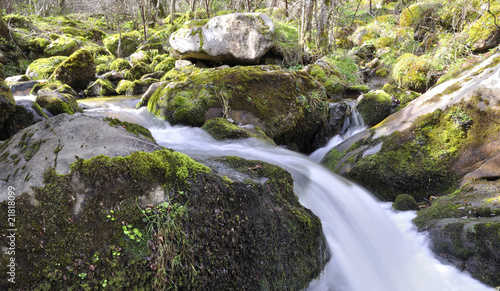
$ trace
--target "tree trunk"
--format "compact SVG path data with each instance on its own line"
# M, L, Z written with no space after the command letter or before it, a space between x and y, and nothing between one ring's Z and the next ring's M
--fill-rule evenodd
M171 0L170 3L170 23L173 24L175 19L175 0Z
M140 9L142 18L143 29L144 37L144 42L148 41L147 40L147 24L145 12L144 5L140 5Z

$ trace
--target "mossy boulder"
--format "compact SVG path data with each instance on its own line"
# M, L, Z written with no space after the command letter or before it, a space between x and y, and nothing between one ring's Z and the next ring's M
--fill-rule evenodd
M137 31L133 31L131 32L121 33L121 45L120 49L121 55L118 55L119 34L114 34L110 35L103 40L104 44L106 48L110 53L116 57L127 57L134 53L137 49L141 43L142 39L141 34Z
M89 84L95 79L96 69L94 61L94 58L90 52L84 49L82 49L77 51L69 57L57 67L50 77L51 81L58 81L62 83L70 86L75 89L86 89Z
M126 80L121 80L118 84L116 88L116 90L117 94L122 95L132 96L133 95L139 95L143 94L148 90L149 86L156 82L155 80L136 80L132 81Z
M132 67L130 63L126 59L122 58L118 58L112 62L109 69L117 71L127 70L131 68Z
M419 207L414 197L408 194L401 194L396 197L396 198L392 206L395 210L404 211L413 210L417 210L420 208Z
M274 141L266 135L263 131L258 128L252 127L247 127L239 126L228 120L224 118L214 118L207 121L207 122L201 127L216 139L219 140L224 140L241 139L253 137L254 138L260 139L270 144L275 145Z
M434 200L429 208L419 211L417 218L413 219L419 230L427 231L431 241L430 248L444 260L469 273L475 278L491 286L500 286L500 266L499 262L500 256L500 203L495 201L500 185L496 181L490 184L488 196L474 190L475 186L463 188L448 196Z
M500 4L496 3L492 4L489 11L496 17L494 17L488 12L484 12L479 19L470 25L464 28L464 31L468 36L467 42L473 50L474 52L479 53L484 52L499 45L500 43L500 31L496 25L498 25L498 18L500 14Z
M112 82L106 79L98 79L90 85L84 92L86 97L87 96L109 96L116 95L117 93Z
M122 127L114 128L88 117L74 117L62 116L39 127L39 131L29 128L13 137L0 154L9 151L6 160L21 158L19 164L24 163L24 153L12 143L24 141L28 144L37 139L43 140L37 153L33 155L31 161L47 152L57 156L57 167L66 168L62 173L49 167L55 162L51 157L37 167L44 172L43 182L32 188L32 194L25 193L16 185L16 210L27 215L16 224L16 262L18 267L16 288L66 288L81 287L82 279L89 288L101 288L104 281L109 287L124 288L165 289L181 286L189 290L215 289L230 290L243 288L253 290L266 286L267 290L281 290L285 288L302 289L314 278L319 275L328 258L320 220L309 210L301 206L293 191L293 181L289 173L275 166L259 161L248 161L233 157L224 157L205 162L212 167L230 169L228 176L218 176L209 168L175 151L163 149L152 152L150 146L146 147L149 152L135 151L141 147L128 144L127 149L133 153L112 157L92 154L93 158L83 160L82 153L104 149L95 143L95 136L104 137L111 149L121 143L108 135L131 137ZM7 193L2 198L0 218L7 218ZM7 227L2 227L1 246L9 245ZM88 134L92 141L80 134L77 125L93 129ZM74 161L70 170L65 160L61 159L69 151ZM3 264L0 268L5 279L7 267ZM77 146L69 147L65 142L73 140ZM8 260L7 254L1 253L1 261ZM57 150L44 148L51 143ZM6 287L8 283L3 279L0 287ZM11 157L15 150L19 157Z
M73 39L65 36L60 36L60 37L55 40L54 40L44 49L44 53L50 56L69 56L78 50L78 46L77 42Z
M360 113L365 123L370 126L374 126L391 114L392 110L392 100L389 94L382 90L377 90L364 94L358 98L357 103L357 109Z
M56 115L64 113L71 114L71 115L77 112L84 112L79 106L74 95L66 93L61 93L57 91L47 89L43 89L38 91L36 99L36 103L42 107L47 109L52 115Z
M405 90L401 88L397 87L394 86L389 83L387 83L383 86L382 90L386 92L392 96L397 100L398 108L397 106L395 110L400 110L400 109L405 107L408 103L419 97L421 94L417 92L409 90Z
M3 79L0 79L0 129L2 129L4 123L15 110L15 100L8 85L5 83Z
M154 67L154 71L162 71L167 72L171 70L175 67L175 63L176 59L172 57L167 57L169 58L164 59L160 62Z
M36 39L31 39L29 42L29 49L36 52L43 52L51 42L48 39L44 38L34 38Z
M26 71L26 75L31 79L46 79L50 77L50 76L59 65L67 59L67 57L61 56L54 56L54 57L38 59L32 62L28 67Z
M392 74L392 78L397 82L398 86L415 91L420 93L425 92L428 87L430 87L430 80L428 74L431 68L430 62L423 56L416 56L410 53L405 53L397 59L396 63L393 68Z
M296 143L301 151L311 150L310 146L311 140L320 130L327 115L326 95L323 86L315 81L309 74L301 71L291 72L285 71L275 66L244 66L246 67L220 68L199 71L195 71L189 75L180 75L180 79L176 82L172 82L161 90L157 90L148 103L148 110L174 124L180 123L195 126L202 126L207 119L226 116L244 125L251 124L260 128L278 144L285 144Z
M401 27L409 28L413 28L416 34L421 34L430 30L434 30L439 18L435 16L443 4L435 4L422 2L411 5L407 8L403 8L401 12L399 22Z
M126 79L132 81L141 79L141 77L152 72L152 71L149 65L144 63L137 63L131 68L124 75Z

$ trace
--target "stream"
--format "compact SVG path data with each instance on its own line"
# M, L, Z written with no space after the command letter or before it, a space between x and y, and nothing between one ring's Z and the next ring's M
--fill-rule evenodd
M416 211L398 212L392 210L391 203L381 203L371 194L361 187L343 178L336 175L317 163L329 149L323 148L312 154L312 158L278 147L273 147L255 139L248 139L219 142L199 128L183 126L172 126L148 112L146 108L133 109L139 98L121 97L119 98L100 98L79 100L80 105L87 107L85 114L97 116L111 116L125 121L137 123L149 129L159 144L186 154L198 160L211 156L237 156L248 159L260 160L283 167L291 173L294 179L294 190L302 204L313 211L322 220L323 228L331 255L331 259L320 277L310 283L306 290L365 291L431 291L435 290L464 291L493 290L451 266L441 264L430 251L425 233L417 232L411 221L416 215ZM333 137L327 147L331 148L347 136L363 129L363 125L352 121L352 129L345 129L342 136Z

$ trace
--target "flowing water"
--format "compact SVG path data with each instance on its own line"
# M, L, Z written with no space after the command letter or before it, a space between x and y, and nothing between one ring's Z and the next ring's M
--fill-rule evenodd
M436 260L428 248L425 235L416 231L411 222L416 212L396 212L391 210L390 204L378 202L371 194L362 188L332 173L306 156L278 147L272 147L254 139L220 142L215 140L201 129L183 126L173 126L156 118L144 108L138 110L132 109L139 99L133 98L81 100L84 104L100 107L85 110L87 114L111 116L126 121L138 123L148 128L160 145L171 148L195 158L231 155L264 161L281 166L289 171L294 179L294 189L301 203L312 210L321 220L332 258L319 278L311 282L307 290L372 291L430 291L439 290L460 291L493 290L452 267L443 265Z

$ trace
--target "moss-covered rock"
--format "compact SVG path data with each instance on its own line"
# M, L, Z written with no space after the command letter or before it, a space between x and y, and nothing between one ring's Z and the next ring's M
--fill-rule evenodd
M36 52L43 52L51 42L48 39L44 38L34 38L36 39L31 39L29 42L29 49Z
M126 79L132 81L141 79L141 77L152 72L152 71L149 65L144 63L137 63L131 68L124 75Z
M284 71L274 66L248 66L230 68L195 71L189 75L181 75L181 80L171 83L162 90L155 93L148 102L148 109L156 115L166 119L173 124L181 123L196 126L202 126L209 118L226 116L242 124L252 124L260 128L278 144L288 144L295 142L302 151L311 150L310 145L312 139L320 129L326 117L328 108L325 102L326 96L323 86L319 84L308 74L304 72L290 72Z
M360 113L365 123L370 126L374 126L391 114L392 110L392 100L389 94L382 90L377 90L364 94L358 98L357 103L357 109Z
M78 46L77 42L73 39L68 37L62 36L60 36L60 37L53 41L44 49L44 53L51 56L69 56L78 50Z
M141 35L138 31L134 31L121 34L121 48L120 46L121 55L118 55L119 34L110 35L103 40L105 46L108 51L113 55L117 57L127 57L136 51L140 44L142 40Z
M393 79L398 83L398 86L415 91L420 92L424 92L430 85L428 74L431 68L429 61L423 56L418 57L410 53L405 53L397 59L397 61L393 68L392 75Z
M404 211L413 210L417 210L420 208L419 207L414 197L408 194L402 194L397 196L392 206L395 210Z
M132 96L133 95L140 95L146 92L149 87L151 84L157 82L154 80L136 80L132 81L126 80L121 80L118 84L116 88L116 90L117 94L122 95Z
M131 68L132 67L129 62L125 59L121 58L118 58L112 62L109 69L117 71L127 70Z
M85 89L95 78L95 68L94 58L90 52L86 50L82 49L77 51L69 57L57 67L50 77L51 81L58 81L64 84L66 84L76 89Z
M42 107L47 109L52 115L56 115L64 113L71 114L71 115L77 112L84 112L79 106L74 95L67 93L62 93L55 91L47 89L43 89L38 91L36 99L36 103Z
M412 101L421 95L420 93L409 90L405 90L401 88L392 86L391 84L387 83L383 86L382 90L393 96L397 101L398 107L395 108L396 111L401 109L405 107L408 103Z
M52 169L46 171L42 187L35 188L32 196L19 193L16 199L16 210L26 215L16 226L16 262L18 267L16 288L49 288L54 289L80 287L84 284L90 288L101 288L103 283L112 288L136 288L153 289L184 288L189 290L202 289L256 289L281 290L285 288L301 289L306 287L310 280L319 275L327 260L320 220L309 210L302 207L293 192L293 181L289 173L275 166L259 161L249 161L232 157L219 158L210 162L214 167L219 165L248 178L243 181L229 176L219 177L205 166L176 151L164 149L149 153L137 152L119 157L98 156L88 160L80 159L73 163L69 174L59 175ZM1 227L0 245L9 245L7 227ZM7 218L8 202L1 203L1 218ZM6 275L7 264L0 266L3 279ZM1 253L2 261L8 258L7 254ZM1 288L8 284L4 279Z
M53 56L55 57L37 59L31 63L28 67L26 71L26 75L31 79L47 79L61 63L67 59L67 57L61 56Z
M172 57L167 57L169 58L164 59L160 62L154 67L154 71L161 71L168 72L174 68L176 59Z
M8 118L15 110L15 100L8 85L5 83L3 79L0 79L0 129L2 129L4 123Z
M21 105L16 105L15 111L11 113L9 117L4 121L0 131L0 140L6 140L10 138L15 134L21 130L37 122L34 116L33 111L37 110L46 117L47 117L40 108L37 104L27 100L23 100L17 103L21 103L26 102L32 103L34 108L30 110Z
M254 138L260 139L268 143L275 145L274 141L266 135L263 131L258 128L250 127L242 127L235 124L224 118L214 118L207 121L207 122L201 127L216 139L219 140L223 140L240 139L253 137Z
M464 31L468 36L467 42L472 48L475 52L484 52L488 50L497 46L500 42L500 31L497 26L498 26L498 17L500 14L500 4L496 3L492 4L489 11L496 17L494 17L488 12L484 12L480 18L470 25L464 28Z
M112 82L106 79L98 79L90 85L84 92L86 97L87 96L109 96L116 95L117 93Z

